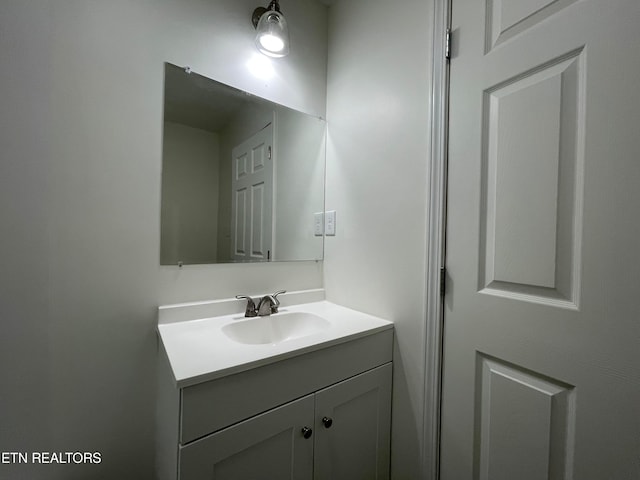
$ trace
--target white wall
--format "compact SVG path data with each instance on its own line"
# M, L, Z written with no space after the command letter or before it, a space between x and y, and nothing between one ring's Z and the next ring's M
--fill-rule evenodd
M427 172L429 127L428 114L429 100L430 2L419 0L341 0L329 8L329 51L327 116L329 128L327 175L327 210L337 209L337 236L325 239L325 288L329 300L395 321L394 382L392 446L392 478L412 480L420 478L420 455L422 448L425 316L425 274L427 195Z
M218 198L220 158L219 134L183 125L165 121L163 128L162 174L161 223L161 247L160 256L162 265L175 265L179 262L186 264L217 263Z
M323 237L314 235L314 213L324 211L324 195L326 144L326 122L320 118L301 115L288 109L279 108L276 112L276 161L275 188L276 192L275 205L275 239L274 258L287 260L296 259L321 259L323 254Z
M153 470L156 340L154 329L158 304L272 290L319 287L322 283L321 263L176 267L159 268L161 147L164 61L190 66L199 73L315 115L325 114L326 44L326 8L310 0L289 1L282 9L291 20L292 55L274 62L275 74L269 81L250 76L246 64L254 51L249 17L256 4L255 0L55 0L3 0L0 4L0 92L4 102L0 114L0 251L4 252L0 280L0 451L100 451L103 459L101 465L0 465L0 479L151 479Z

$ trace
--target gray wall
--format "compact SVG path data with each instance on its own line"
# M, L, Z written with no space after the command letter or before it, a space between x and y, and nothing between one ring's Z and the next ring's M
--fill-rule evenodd
M329 127L327 170L327 210L337 210L337 236L326 238L324 267L327 298L332 301L393 320L395 328L392 452L392 478L412 480L420 478L424 400L425 276L427 198L427 166L429 146L430 32L431 2L418 0L399 0L392 3L380 0L346 0L338 2L330 8L327 118Z
M175 265L179 262L187 264L217 263L218 201L220 158L219 134L176 123L165 121L163 127L161 221L161 249L160 256L162 265Z
M274 62L275 74L269 81L249 75L246 64L254 51L249 16L256 4L255 0L112 0L3 0L0 4L0 89L4 101L0 113L0 249L3 253L3 273L0 279L0 451L100 451L103 459L101 465L0 465L0 479L151 479L153 467L156 341L154 329L158 304L229 296L238 292L254 293L281 288L312 288L322 286L322 265L314 263L164 267L159 267L161 147L164 61L187 66L202 74L312 114L324 116L326 67L326 8L310 0L289 1L283 10L291 19L292 55Z

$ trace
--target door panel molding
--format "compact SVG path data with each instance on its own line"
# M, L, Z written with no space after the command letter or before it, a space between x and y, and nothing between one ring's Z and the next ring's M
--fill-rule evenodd
M580 286L584 155L584 106L585 50L581 47L485 89L483 107L481 186L479 291L483 293L575 310L579 309Z
M485 53L489 53L492 49L538 24L578 0L538 0L531 2L508 0L486 0L486 26Z
M482 480L523 480L545 478L552 480L568 480L573 478L573 453L575 437L575 417L577 392L574 386L497 358L477 351L476 364L476 422L475 478ZM529 461L522 463L523 455Z

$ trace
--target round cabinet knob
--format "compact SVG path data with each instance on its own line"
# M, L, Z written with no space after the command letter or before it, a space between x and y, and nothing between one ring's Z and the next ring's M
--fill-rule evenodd
M326 416L322 418L322 422L325 428L330 428L332 425L333 421L330 417L326 417Z
M312 429L306 426L302 428L301 431L302 434L305 439L309 439L312 435Z

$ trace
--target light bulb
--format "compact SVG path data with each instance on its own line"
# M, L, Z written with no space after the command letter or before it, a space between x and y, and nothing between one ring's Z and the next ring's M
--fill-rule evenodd
M284 41L280 38L274 35L269 34L265 34L259 37L259 41L262 47L270 52L280 52L284 47Z
M263 13L258 22L255 42L259 51L266 55L274 57L281 57L286 56L289 52L289 37L287 23L284 17L279 11L273 10L268 10Z

